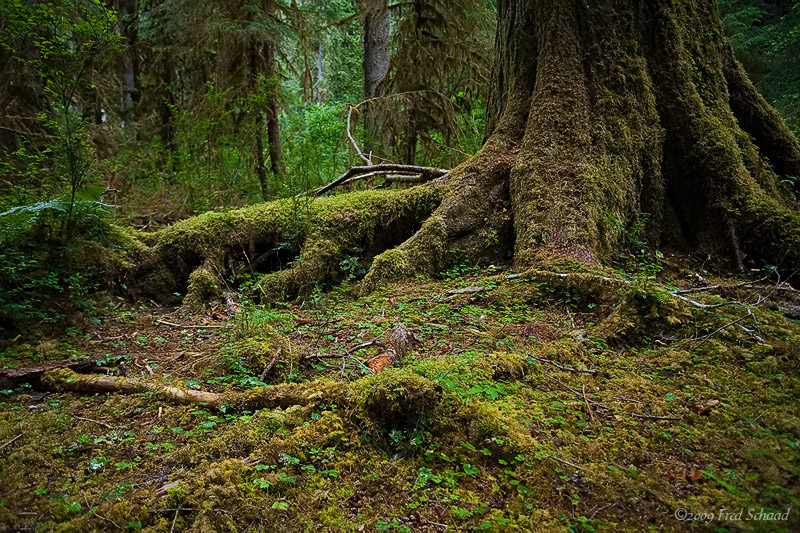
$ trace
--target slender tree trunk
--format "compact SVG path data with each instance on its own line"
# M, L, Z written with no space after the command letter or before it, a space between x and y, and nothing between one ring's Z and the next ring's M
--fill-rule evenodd
M266 62L266 71L269 85L266 111L267 119L267 126L268 148L270 159L271 171L276 181L280 181L288 172L286 168L281 145L279 122L278 93L280 86L278 80L278 73L274 50L270 43L264 46L264 54Z
M390 57L390 37L389 14L385 0L363 0L359 2L360 11L361 37L363 55L362 64L363 88L363 99L367 101L385 95L385 90L382 83L388 73ZM376 141L378 136L377 125L369 103L367 103L363 112L365 129L367 136L367 141L365 145L365 153L375 152L380 146Z
M264 125L262 109L255 105L252 111L255 117L255 144L254 151L256 172L260 183L262 194L262 199L267 202L271 196L269 189L267 174L264 156L264 148L263 143ZM255 42L251 42L249 51L251 92L257 93L259 89L259 48Z
M323 62L323 56L322 41L319 41L318 45L318 49L316 65L316 82L314 86L316 92L317 100L317 104L323 104L323 91L322 82L324 81Z
M780 180L800 173L800 150L796 139L749 81L722 32L715 0L499 0L492 92L488 104L486 144L476 156L450 174L447 198L417 234L400 247L376 258L365 282L367 288L388 278L442 270L453 248L467 249L473 256L488 258L483 236L496 235L512 244L517 267L547 264L560 257L597 265L612 262L618 250L624 250L629 229L648 213L647 236L652 246L712 255L731 266L750 261L756 265L771 264L787 271L800 267L800 217L797 193Z
M138 16L138 0L122 0L117 3L120 25L120 32L124 39L124 48L120 64L122 88L122 116L123 126L130 126L136 120L135 107L140 95L140 70L139 53L137 48L138 38L138 32L135 22L130 18Z

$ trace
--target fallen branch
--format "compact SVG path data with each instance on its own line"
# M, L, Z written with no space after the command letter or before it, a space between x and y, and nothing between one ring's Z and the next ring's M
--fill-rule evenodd
M95 366L97 359L80 360L70 359L63 359L40 364L13 369L0 369L0 377L5 377L11 379L27 378L28 379L37 377L47 371L62 368L66 368L74 370L84 370L89 369Z
M656 420L674 421L678 421L683 420L679 417L659 416L638 414L632 413L628 413L635 418L643 419Z
M582 467L574 464L559 458L554 455L552 455L548 458L555 461L572 467L576 469L581 471L586 470Z
M23 436L22 432L15 437L10 440L1 446L0 447L0 451L1 451L17 440Z
M325 400L342 405L346 398L346 388L343 384L331 382L299 384L284 384L267 387L259 387L243 392L216 393L163 385L132 378L78 374L68 369L58 369L46 372L41 379L43 386L62 391L88 393L112 393L129 394L154 393L162 399L181 404L200 405L215 408L230 406L243 410L255 411L261 409L285 408L296 405L303 406Z
M593 422L593 423L597 424L597 420L586 395L586 391L585 386L584 384L582 387L583 398L585 403L586 403L587 409Z
M447 290L445 294L451 296L455 295L470 294L474 294L486 291L486 287L475 286L466 287L464 288Z
M111 428L113 427L106 423L99 421L93 419L76 416L73 416L74 419L79 420L90 422L94 423L103 427L107 429L113 429Z
M397 174L392 171L376 171L352 177L343 182L341 185L345 186L355 182L379 176L383 176L385 181L390 182L396 181L413 182L423 181L419 174Z
M363 154L357 143L351 133L351 118L352 112L355 107L350 104L347 117L347 135L358 156L368 165L372 164L371 163L371 159Z
M356 176L363 174L379 172L390 172L408 175L409 174L421 175L421 181L428 181L442 176L450 172L444 169L411 165L389 164L382 164L363 166L354 166L341 176L328 184L309 193L302 193L296 196L300 197L305 195L314 196L319 196L341 185Z
M132 378L97 375L81 375L69 369L62 369L45 371L41 379L43 385L59 390L76 392L133 394L151 392L181 404L207 404L213 407L221 406L221 395L214 393L161 385Z
M537 361L549 364L560 370L569 372L578 373L583 373L593 375L600 373L597 370L581 369L566 367L547 359L538 357L528 354L529 357Z
M183 325L170 322L161 319L157 319L155 323L167 326L177 329L229 329L233 327L231 324L221 325Z

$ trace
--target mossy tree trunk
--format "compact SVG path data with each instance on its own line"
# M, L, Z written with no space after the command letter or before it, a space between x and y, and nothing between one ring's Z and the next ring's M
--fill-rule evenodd
M646 237L652 248L711 255L731 269L750 263L777 265L783 273L800 267L800 213L798 207L800 164L800 146L777 114L754 89L722 33L716 2L707 0L500 0L492 88L488 105L486 142L474 157L441 178L407 192L344 195L311 201L297 244L300 257L267 274L259 284L263 297L271 299L301 294L314 284L330 280L346 255L372 261L361 288L366 292L387 281L440 272L451 260L497 262L512 256L516 267L525 268L567 258L591 264L611 264L647 212ZM264 256L287 238L264 228L288 228L287 202L263 205L262 211L212 215L163 231L140 268L151 290L159 286L170 295L195 265L203 265L207 272L223 272L244 243L250 242L246 263L266 241Z
M800 267L800 216L790 176L800 176L800 151L796 139L748 79L721 30L716 1L707 0L500 0L492 89L489 105L486 142L481 152L449 176L446 199L418 233L400 247L376 258L366 284L415 272L441 270L454 247L480 253L489 242L513 241L515 263L520 267L555 257L568 257L591 263L608 263L642 213L648 213L647 236L652 245L713 254L741 268L743 261L765 262L791 268Z

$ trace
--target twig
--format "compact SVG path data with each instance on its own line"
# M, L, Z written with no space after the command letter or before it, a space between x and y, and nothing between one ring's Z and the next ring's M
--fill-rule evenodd
M646 415L631 413L627 413L636 418L643 419L659 420L676 421L683 420L679 417L659 416L650 415Z
M743 320L749 317L753 317L752 311L748 308L746 308L747 314L720 327L711 333L703 337L701 342L695 346L695 349L698 349L715 335L721 331L729 327L737 324Z
M558 462L572 467L583 472L584 468L564 460L559 458L554 455L548 456L550 459Z
M561 385L571 392L579 398L582 397L581 393L570 387L561 381L554 377L542 371L542 374ZM587 400L588 402L601 408L610 410L612 409L602 403L591 400Z
M169 533L173 533L176 522L178 515L181 510L181 506L178 506L175 511L175 514L173 518L169 532Z
M106 423L99 421L93 419L76 416L73 416L75 419L94 423L108 429L113 429L111 428L113 427Z
M276 355L272 360L264 369L261 375L260 376L259 380L263 383L266 378L266 377L269 372L275 365L281 352L281 349L279 349Z
M633 399L622 396L618 396L618 397L611 398L614 399L633 403L642 404L643 402Z
M341 185L346 185L373 177L380 176L384 176L385 181L399 181L403 180L414 181L419 181L420 178L418 174L398 174L390 170L384 171L376 171L352 177L341 183Z
M587 409L593 422L593 423L597 424L597 420L589 402L587 398L585 389L585 385L583 385L582 388L583 397L587 407Z
M730 285L716 285L685 289L674 291L674 294L687 294L697 292L702 292L720 289L725 290L740 288L756 284L766 280L770 277L771 273L757 280Z
M403 174L416 174L421 175L421 180L428 180L440 177L448 173L448 170L432 167L427 167L412 165L405 165L384 163L380 164L364 166L356 166L352 167L340 177L331 182L326 185L308 193L301 193L296 196L299 197L306 195L313 196L319 196L344 183L355 176L363 174L378 172L395 172Z
M102 516L97 513L89 503L87 498L85 492L82 492L83 497L88 509L93 514L97 517L114 525L118 529L123 529L112 520L108 518Z
M367 165L371 165L371 159L363 154L357 143L353 137L351 133L351 116L354 108L351 104L349 107L347 118L347 135L357 154Z
M178 329L229 329L233 326L229 324L223 325L182 325L170 322L161 319L157 319L155 323Z
M445 294L451 296L455 295L468 294L473 294L483 292L487 290L485 287L475 286L468 287L456 289L452 289L445 292Z
M594 375L598 374L597 370L584 369L580 369L562 366L555 362L544 358L541 358L528 354L528 356L537 361L549 364L559 369L559 370L577 373L582 373Z
M616 501L611 503L603 506L593 512L589 518L592 520L599 514L603 511L616 505Z
M18 439L22 437L23 436L22 432L15 437L10 440L1 446L0 447L0 451L2 450L14 442Z

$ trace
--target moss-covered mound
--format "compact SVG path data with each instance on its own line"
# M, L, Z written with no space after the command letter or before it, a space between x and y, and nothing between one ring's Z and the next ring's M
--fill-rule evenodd
M129 323L127 308L95 329L78 349L107 354L103 364L143 381L220 393L224 401L212 405L179 405L160 393L84 395L10 386L0 404L0 524L7 528L35 528L58 531L124 529L154 531L399 530L403 531L484 530L694 530L701 526L720 530L793 531L797 523L800 417L800 325L790 317L800 300L791 286L765 282L706 281L721 288L707 291L691 277L668 273L645 289L634 279L605 271L509 273L460 267L433 278L384 287L361 297L349 281L313 300L266 308L244 303L232 330L177 329L153 323L153 310L143 310ZM417 338L401 358L375 375L369 363L387 353L383 341L398 323L406 326ZM227 319L179 314L165 317L174 324L220 324ZM751 296L761 293L775 310Z

